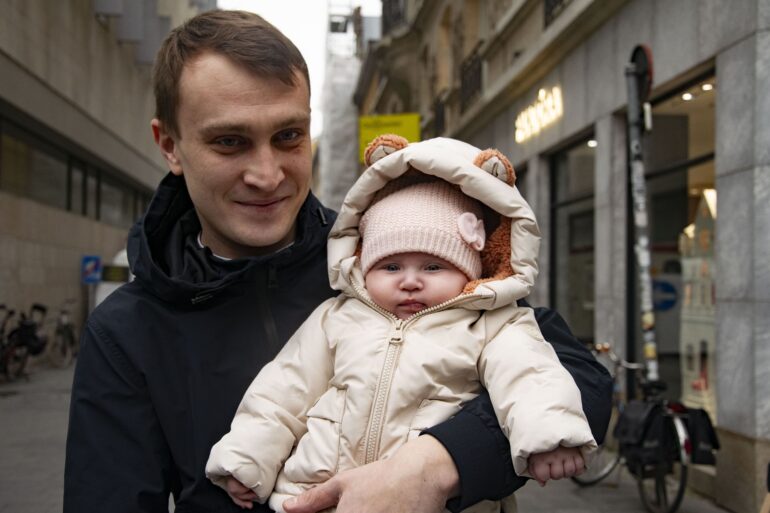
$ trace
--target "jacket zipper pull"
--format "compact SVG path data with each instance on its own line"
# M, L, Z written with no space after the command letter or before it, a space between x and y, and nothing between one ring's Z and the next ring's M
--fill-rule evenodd
M391 336L391 343L401 343L403 339L403 321L399 319L396 324L395 331Z
M268 276L267 283L268 289L277 289L277 271L274 265L270 265L268 268Z

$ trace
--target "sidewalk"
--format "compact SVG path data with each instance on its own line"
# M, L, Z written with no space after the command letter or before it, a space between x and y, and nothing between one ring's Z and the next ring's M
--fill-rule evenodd
M23 379L12 383L0 382L0 484L0 513L57 513L62 511L62 497L65 444L68 419L69 399L74 365L62 370L49 368L43 363L32 366L28 380Z
M617 470L602 482L592 487L580 488L569 480L561 480L548 483L544 488L534 483L527 484L517 495L518 511L522 513L646 513L638 495L636 483L629 473ZM729 513L728 511L717 506L709 500L688 491L677 513Z
M0 476L0 513L59 513L62 507L64 448L68 418L69 396L74 366L61 370L52 369L41 363L31 369L29 379L13 383L0 382ZM517 494L519 513L642 513L644 510L638 497L635 482L627 475L615 473L604 482L594 487L581 489L568 480L555 481L542 488L533 483L528 484ZM681 513L727 513L707 500L688 493L680 510Z

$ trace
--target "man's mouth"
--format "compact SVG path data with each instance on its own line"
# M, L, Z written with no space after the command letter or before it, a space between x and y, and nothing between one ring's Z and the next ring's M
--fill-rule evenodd
M256 200L236 201L234 202L241 206L262 209L268 209L281 203L286 198L280 197L278 198L272 198Z

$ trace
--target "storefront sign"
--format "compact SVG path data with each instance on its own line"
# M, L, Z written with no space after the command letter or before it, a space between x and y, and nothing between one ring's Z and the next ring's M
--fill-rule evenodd
M560 87L556 86L549 89L541 89L538 91L537 100L525 109L517 116L515 124L515 139L517 143L521 143L536 135L544 129L562 117L563 113L562 95Z
M407 113L405 114L363 116L359 117L359 137L360 149L359 156L362 163L364 160L364 153L367 146L373 139L382 134L394 134L402 136L410 142L418 142L420 139L420 115L416 113Z

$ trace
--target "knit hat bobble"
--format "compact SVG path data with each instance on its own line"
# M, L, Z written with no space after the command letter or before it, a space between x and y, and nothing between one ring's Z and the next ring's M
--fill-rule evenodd
M397 254L415 252L431 254L449 262L459 269L471 280L480 278L482 266L479 252L483 249L485 241L482 210L478 201L463 194L458 187L440 179L416 180L406 176L391 182L378 192L371 206L366 211L359 222L359 230L362 238L361 265L364 275L383 258Z

